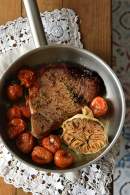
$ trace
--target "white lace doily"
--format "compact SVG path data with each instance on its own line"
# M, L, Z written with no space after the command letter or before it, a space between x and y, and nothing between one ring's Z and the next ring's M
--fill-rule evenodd
M111 181L111 176L114 164L113 155L109 153L108 155L96 163L91 165L86 168L82 169L79 173L79 177L75 180L71 181L64 175L47 173L37 170L26 165L18 160L8 151L0 140L0 175L4 178L5 182L12 184L18 188L20 187L27 192L31 192L35 195L73 195L109 195L108 185ZM66 44L78 47L82 47L82 43L80 41L80 35L77 23L77 17L73 11L69 9L62 9L60 10L55 10L52 12L45 12L41 15L46 34L47 39L48 43L59 43ZM26 18L20 18L14 21L9 22L5 25L0 27L0 55L3 56L7 51L12 50L12 54L14 48L17 48L17 51L19 51L19 47L29 45L30 49L34 47L29 25Z
M44 29L45 30L48 44L51 43L51 44L55 43L66 44L77 47L83 47L82 42L81 44L80 37L79 28L77 24L78 17L75 14L73 10L63 8L62 10L55 10L52 12L47 12L41 13L42 21L43 21ZM17 18L19 19L13 21L9 21L6 25L2 25L0 28L0 52L1 54L7 52L5 51L11 50L14 48L19 47L25 45L33 45L33 39L30 32L30 29L27 18Z

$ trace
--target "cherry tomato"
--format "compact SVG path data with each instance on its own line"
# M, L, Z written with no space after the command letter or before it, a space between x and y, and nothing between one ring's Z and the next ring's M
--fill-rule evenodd
M42 146L46 148L53 153L54 153L58 150L60 149L61 145L61 140L59 136L55 135L49 135L49 136L42 139Z
M33 136L31 135L32 134L27 132L25 133L20 134L16 141L16 144L18 148L22 153L27 154L31 152L35 144L35 140Z
M90 107L92 110L95 117L98 117L103 116L107 113L108 109L108 105L106 100L102 97L98 96L99 97L94 98L90 105Z
M32 152L32 160L36 163L41 165L46 164L47 164L53 161L53 154L45 148L44 147L36 146L35 146Z
M74 161L74 158L71 153L68 152L62 149L59 150L55 153L54 160L56 166L63 169L66 168L70 167Z
M26 129L26 124L23 120L18 118L13 118L15 119L12 119L9 123L8 135L10 139L13 139L20 135L23 131L24 133L25 127Z
M12 84L8 86L7 91L8 98L13 101L15 101L19 99L19 98L23 96L23 90L21 86L17 84Z
M30 110L29 106L21 106L21 110L22 116L24 116L26 118L30 118L31 116Z
M20 70L20 72L18 74L18 78L21 82L21 84L28 88L31 87L31 86L34 82L36 78L35 74L32 70L28 69L22 69L24 70Z
M14 106L10 108L9 108L7 112L7 117L10 121L11 120L15 118L21 118L21 110L19 106Z

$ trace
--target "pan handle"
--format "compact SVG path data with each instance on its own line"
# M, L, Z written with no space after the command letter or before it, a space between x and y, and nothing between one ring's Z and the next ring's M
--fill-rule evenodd
M27 15L28 19L30 24L31 30L33 37L35 45L36 48L47 45L47 42L45 34L42 23L39 10L38 8L37 1L35 0L23 0Z

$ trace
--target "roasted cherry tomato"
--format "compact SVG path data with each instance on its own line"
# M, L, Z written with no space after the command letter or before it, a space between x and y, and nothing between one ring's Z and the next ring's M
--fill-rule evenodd
M22 116L24 116L26 118L30 118L31 116L30 110L29 106L21 106L21 110Z
M61 149L59 150L55 153L54 160L56 166L63 169L66 168L70 167L74 161L74 158L71 153L70 153L65 150Z
M35 139L31 134L31 133L26 132L21 134L20 134L16 141L16 144L18 148L22 153L27 154L31 152L35 144Z
M21 84L28 88L31 87L31 86L34 82L36 78L36 76L34 72L32 70L28 69L22 69L24 70L20 70L20 72L18 74L18 78L21 82Z
M18 106L14 106L10 108L9 108L7 112L7 117L10 121L11 120L15 118L21 118L21 108Z
M13 139L20 135L23 131L24 133L25 127L26 129L26 124L23 120L18 118L13 118L15 119L12 119L9 123L8 135L10 139Z
M19 99L19 98L23 96L23 90L22 86L21 86L17 84L10 84L7 89L7 94L9 99L13 101L15 101Z
M54 153L58 150L60 149L61 145L61 140L59 136L55 135L50 135L47 137L43 138L41 144L42 142L42 146L46 148L53 153Z
M47 164L53 161L53 154L45 148L43 147L38 146L34 147L34 148L32 152L32 160L36 163L41 165L46 164Z
M108 105L106 100L102 97L98 96L99 97L94 98L90 105L90 107L92 110L95 117L98 117L103 116L107 113L108 109Z

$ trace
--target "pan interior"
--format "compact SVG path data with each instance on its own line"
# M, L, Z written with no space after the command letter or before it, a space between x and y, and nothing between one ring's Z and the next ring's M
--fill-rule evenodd
M0 83L0 92L1 112L2 114L0 118L0 126L1 136L6 146L19 158L25 162L28 163L32 166L53 171L59 171L52 165L48 166L36 166L31 160L31 158L26 155L21 154L16 148L16 147L8 138L6 134L6 127L5 129L6 123L5 114L4 101L5 101L2 95L3 93L3 85L9 77L20 69L21 67L26 65L32 67L43 64L53 64L65 62L68 63L79 64L95 71L100 75L103 80L105 85L106 91L105 97L111 102L110 114L104 119L105 123L109 141L109 143L107 147L98 153L89 155L78 155L77 158L78 159L71 169L80 167L84 165L87 165L93 162L104 153L104 151L108 150L114 141L118 136L122 126L124 118L124 103L123 96L120 85L119 81L111 71L105 64L105 63L94 55L84 50L77 49L58 46L52 47L46 47L34 50L26 54L13 63L3 76Z

